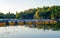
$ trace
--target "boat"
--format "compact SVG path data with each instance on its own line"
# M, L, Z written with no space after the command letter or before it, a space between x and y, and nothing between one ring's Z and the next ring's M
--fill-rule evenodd
M0 28L2 26L6 26L6 24L5 20L0 19Z
M28 25L32 25L32 20L25 20L25 24Z
M10 20L8 21L10 26L14 26L15 24L15 20Z
M22 26L23 24L24 26L24 21L22 20L17 20L18 25Z

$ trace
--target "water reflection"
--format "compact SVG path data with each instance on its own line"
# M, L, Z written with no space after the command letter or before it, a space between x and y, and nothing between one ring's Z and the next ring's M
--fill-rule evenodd
M38 27L32 27L30 29L27 25L27 28L24 24L24 26L10 26L4 27L0 27L0 38L60 38L60 31L52 31L51 29L47 30L44 31L42 27L43 27L42 25L41 29L38 29ZM40 28L40 27L39 26L39 28Z
M27 27L32 28L36 28L45 30L49 30L50 29L54 31L59 31L60 29L60 22L56 24L46 24L34 25L24 25Z
M0 27L0 38L60 38L60 22L59 22L55 24L46 24L34 25L29 25L31 24L27 25L16 25L10 26L12 25L8 25L4 27Z
M59 23L53 24L46 24L34 25L12 25L12 26L16 27L17 26L23 26L31 28L35 28L34 29L36 28L39 29L43 29L45 31L46 30L50 30L50 29L54 31L59 31L60 29L60 21ZM12 28L14 27L11 27L11 25L6 25L5 27L9 28L9 26ZM1 30L1 26L0 28Z

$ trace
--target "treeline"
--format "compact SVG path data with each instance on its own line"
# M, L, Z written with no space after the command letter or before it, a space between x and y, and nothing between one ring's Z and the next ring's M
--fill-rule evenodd
M5 14L1 12L0 13L0 19L59 19L60 17L60 6L56 6L48 7L50 6L46 7L45 6L42 8L38 8L40 7L36 8L27 10L19 12L16 12L16 14L12 13L8 12L10 13Z

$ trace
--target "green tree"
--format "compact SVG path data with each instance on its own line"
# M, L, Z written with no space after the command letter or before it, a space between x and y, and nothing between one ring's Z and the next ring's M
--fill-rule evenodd
M19 14L16 10L16 19L19 19Z

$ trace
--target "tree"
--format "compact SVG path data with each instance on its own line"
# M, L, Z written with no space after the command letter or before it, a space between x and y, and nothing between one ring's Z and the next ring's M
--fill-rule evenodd
M16 10L16 19L19 19L19 14Z
M16 17L16 15L12 13L8 12L10 13L5 14L5 18L10 19L15 19Z
M4 19L5 15L1 12L0 13L0 19Z

